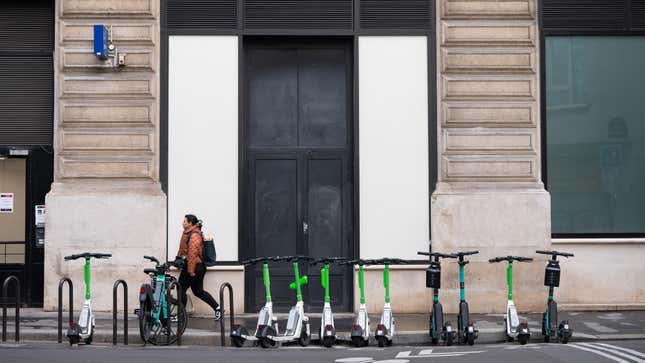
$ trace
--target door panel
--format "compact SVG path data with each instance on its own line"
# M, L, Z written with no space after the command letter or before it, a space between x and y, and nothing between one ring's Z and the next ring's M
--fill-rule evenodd
M294 147L298 145L298 88L297 51L288 49L251 49L247 54L248 65L247 70L249 77L248 82L248 105L249 145L253 147L269 146L274 147Z
M248 42L246 47L246 125L248 138L246 144L248 202L246 215L252 227L248 236L248 249L240 254L245 258L260 256L295 255L353 257L353 206L351 127L351 52L349 44L315 43L300 44L296 43L272 44ZM287 287L293 280L292 264L283 263L270 263L272 297L276 311L286 311L295 301L295 292ZM331 271L331 288L332 302L338 311L349 311L351 307L352 278L351 269L334 265ZM309 276L309 283L302 288L306 309L320 310L323 303L323 290L320 284L320 266L313 267L300 262L300 274ZM256 311L264 302L264 289L262 284L261 265L247 268L246 278L247 290L246 311Z
M347 127L348 123L347 104L347 86L346 51L342 48L336 49L306 49L298 51L298 101L300 146L309 147L345 147L347 143Z
M280 156L276 155L269 159L270 155L264 155L252 161L251 171L253 186L254 215L253 232L252 237L255 241L255 247L254 256L274 256L297 255L301 237L298 228L299 215L298 204L298 175L299 171L297 158L289 155ZM293 301L293 294L289 292L288 285L292 279L292 271L286 263L270 264L271 285L274 302L277 306L288 305ZM256 265L248 270L253 272L255 301L260 302L264 301L265 294L263 286L261 265Z

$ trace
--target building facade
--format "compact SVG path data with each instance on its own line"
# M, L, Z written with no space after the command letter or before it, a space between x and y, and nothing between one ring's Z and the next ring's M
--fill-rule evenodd
M563 278L557 301L568 308L643 308L645 303L643 251L645 238L645 122L639 109L644 78L639 66L645 50L645 2L641 0L609 1L387 0L214 0L210 1L146 0L59 0L38 2L42 19L24 1L2 5L42 26L43 40L22 44L0 34L0 60L19 68L0 76L16 82L13 88L39 87L46 97L19 104L0 84L0 155L0 193L13 194L14 213L0 214L0 220L13 235L1 235L5 260L0 272L22 271L33 296L27 304L56 308L58 280L65 275L81 282L82 266L62 260L65 255L82 251L111 252L111 260L94 262L94 303L98 309L110 309L113 280L126 278L133 296L145 277L143 254L173 259L178 247L183 215L192 212L204 220L206 231L215 235L219 263L207 271L206 287L213 292L226 280L234 286L236 311L254 311L262 301L261 271L241 266L240 261L254 256L299 254L356 258L399 257L414 263L392 268L391 291L395 312L426 312L431 306L431 292L425 288L425 266L416 251L480 250L465 270L471 310L489 313L504 310L506 282L502 266L487 263L490 257L513 254L535 257L535 262L516 266L516 303L521 310L540 311L544 301L543 274L545 260L534 255L536 249L552 248L577 254L563 263ZM332 268L332 303L341 310L352 311L358 303L354 270ZM112 41L125 58L122 67L94 56L92 28L96 23L111 27ZM292 301L289 267L271 265L274 302L282 310ZM368 308L376 309L382 301L382 265L366 271ZM444 263L442 298L458 301L458 275L456 263ZM317 306L323 295L315 269L302 266L312 279L304 293L309 306ZM44 204L47 212L44 245L38 243L35 206ZM15 104L36 113L16 124ZM18 23L0 16L19 35ZM205 305L195 300L194 310L207 313ZM455 311L458 304L446 304L447 311Z

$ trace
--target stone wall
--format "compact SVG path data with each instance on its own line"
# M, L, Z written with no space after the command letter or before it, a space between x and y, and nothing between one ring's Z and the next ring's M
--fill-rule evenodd
M541 182L539 99L539 48L536 4L535 0L515 1L440 0L437 4L437 123L439 172L437 187L431 198L433 251L448 252L458 250L477 249L481 251L466 268L466 284L472 312L499 312L505 309L506 291L505 264L490 265L487 260L492 257L509 254L534 256L534 250L550 246L550 199ZM540 263L528 264L517 263L515 269L515 300L520 310L539 310L543 303L542 275L544 266ZM444 284L443 295L458 302L458 271L455 263L445 263L443 276ZM446 306L448 311L456 311L457 303Z
M98 310L111 310L111 287L116 278L126 279L130 286L130 306L135 307L139 283L145 280L143 254L154 255L162 260L166 258L166 198L159 185L159 0L57 0L56 5L55 75L55 180L47 199L47 224L45 250L45 288L44 307L48 310L55 309L57 302L57 281L62 276L71 276L76 285L76 306L80 306L83 294L82 261L64 262L63 256L83 252L111 252L114 256L108 260L93 261L93 306ZM107 61L101 61L93 55L93 24L112 26L113 40L120 53L126 53L126 66L116 69Z

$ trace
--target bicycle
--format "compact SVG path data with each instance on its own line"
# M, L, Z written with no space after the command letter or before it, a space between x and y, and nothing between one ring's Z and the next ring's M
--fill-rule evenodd
M174 276L167 274L170 267L182 268L183 260L173 262L169 261L162 264L153 256L143 256L148 260L155 263L155 268L145 268L143 272L151 276L151 283L146 283L141 286L139 296L140 308L135 311L139 318L139 324L140 336L145 345L149 343L155 345L171 345L176 343L186 329L188 318L185 308L181 302L181 296L183 292L177 280Z

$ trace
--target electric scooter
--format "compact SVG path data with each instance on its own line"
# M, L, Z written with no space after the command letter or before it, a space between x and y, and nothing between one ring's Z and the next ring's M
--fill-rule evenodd
M289 288L296 291L296 303L291 309L288 316L287 326L283 335L278 335L277 330L274 335L267 334L266 338L271 342L280 344L284 343L297 341L302 347L306 346L310 343L311 337L309 319L304 312L304 303L302 297L302 293L301 286L307 284L308 280L307 276L300 276L299 269L299 261L307 261L313 258L306 256L285 256L276 258L278 260L292 262L294 273L294 281L289 286Z
M542 316L542 333L544 337L544 341L548 343L551 337L556 337L558 341L564 344L568 343L572 335L572 330L568 320L563 320L558 326L557 305L553 298L554 292L554 288L559 286L561 269L556 256L571 257L575 256L571 253L552 251L537 250L536 253L540 254L551 255L552 257L548 262L545 271L545 279L544 284L549 288L548 293L548 298L546 311Z
M458 319L458 342L462 344L467 343L471 346L473 345L478 336L478 331L470 320L469 315L469 306L465 299L465 265L469 263L469 261L465 261L465 256L477 254L480 252L478 251L468 251L464 252L458 252L451 254L458 258L460 286L460 299Z
M87 344L92 344L95 325L95 317L92 311L91 304L90 281L91 283L90 258L106 259L112 256L111 254L95 253L85 253L77 254L63 257L65 261L75 260L81 258L85 259L84 271L85 291L85 300L80 314L78 323L71 322L67 332L67 336L71 345L78 345L79 341L82 340Z
M342 257L332 257L330 258L319 258L314 260L310 265L315 265L321 263L325 264L321 271L321 285L324 290L324 302L321 320L321 324L319 334L320 341L325 347L330 348L336 341L336 333L333 316L331 305L330 290L330 279L329 275L330 267L332 262L337 262L347 260Z
M255 334L251 336L245 327L238 324L233 324L230 336L234 346L238 347L242 347L247 340L257 342L265 349L275 344L271 340L267 338L270 335L275 336L279 333L277 319L273 314L273 306L270 287L269 261L277 261L277 257L260 257L243 261L242 264L246 266L252 265L261 262L263 263L262 270L263 282L266 295L265 305L261 309L258 314L258 319Z
M374 264L374 260L367 260L358 259L344 262L343 264L354 265L358 265L358 282L360 294L360 303L358 313L350 335L351 340L355 347L364 347L368 346L370 333L369 324L369 319L366 307L364 279L364 265Z
M385 301L383 310L380 321L375 330L375 338L379 347L391 346L395 333L395 322L393 316L390 302L389 287L389 266L393 264L407 264L407 261L399 259L384 258L382 259L374 260L373 264L384 264L383 278L383 282L385 290Z
M449 254L424 252L417 252L418 255L430 256L430 264L426 272L426 287L433 289L433 302L429 327L429 334L432 344L437 344L440 338L448 346L452 345L454 340L457 339L457 333L453 328L449 320L444 323L443 310L441 303L439 301L439 290L441 286L441 269L440 258L456 258L457 256Z
M530 336L530 331L528 326L528 322L524 320L520 323L516 307L512 299L513 295L512 288L512 279L513 263L514 261L523 262L529 262L533 260L533 258L513 256L506 256L502 257L497 257L489 260L489 263L495 263L504 261L508 262L507 269L508 299L506 313L504 320L505 326L505 333L508 341L512 342L516 337L521 345L528 343Z

